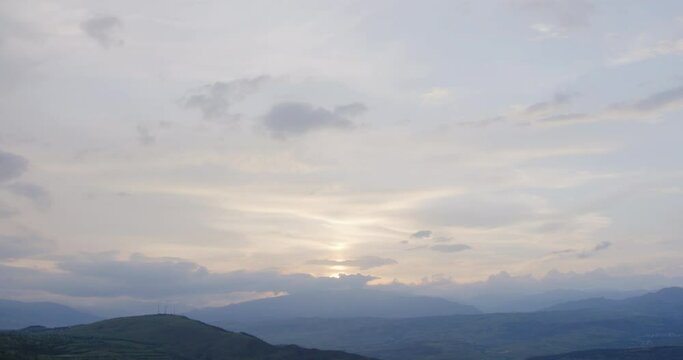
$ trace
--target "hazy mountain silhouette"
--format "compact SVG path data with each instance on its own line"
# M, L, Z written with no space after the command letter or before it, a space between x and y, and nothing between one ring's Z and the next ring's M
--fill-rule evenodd
M49 302L23 302L7 300L0 300L0 329L18 329L34 325L38 325L51 327L66 326L92 322L100 319L97 317L74 309L63 305Z
M400 295L388 292L373 290L347 290L339 291L300 293L278 297L257 300L215 308L205 308L186 313L189 317L208 322L226 321L235 322L246 322L303 317L315 317L334 318L357 317L404 318L412 317L459 314L472 314L481 313L475 307L461 304L438 298L423 296Z
M486 293L471 297L463 298L462 302L474 305L483 312L488 313L530 312L542 310L563 303L593 298L622 299L641 295L648 292L643 290L631 290L627 291L613 290L590 290L559 289L539 293L529 294Z
M64 328L0 333L0 359L59 359L63 358L76 359L183 359L277 360L362 360L368 358L337 351L326 351L305 349L295 346L274 346L248 334L231 332L177 315L147 315L106 320L90 324Z
M683 347L654 347L652 348L613 349L603 349L591 350L555 355L534 357L528 360L668 360L683 359Z
M619 311L645 315L662 316L683 316L683 288L677 287L671 287L662 289L656 292L650 293L640 296L619 300L614 300L602 298L594 298L568 302L546 308L545 311L561 311L590 309L594 310L611 311Z
M322 319L318 318L281 320L242 324L241 328L268 341L276 343L292 343L303 346L339 349L387 360L447 360L458 359L497 360L524 359L528 357L602 348L624 348L633 347L683 345L683 317L670 315L683 308L683 298L679 297L680 289L673 288L624 300L616 301L626 307L639 310L619 311L602 307L591 309L513 313L439 316L401 319L355 318ZM225 328L231 328L232 324L224 323Z

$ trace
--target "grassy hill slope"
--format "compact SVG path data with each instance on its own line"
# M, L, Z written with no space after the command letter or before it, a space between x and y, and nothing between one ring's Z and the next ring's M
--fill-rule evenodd
M231 332L180 316L170 315L148 315L107 320L94 323L66 328L10 332L0 334L0 358L21 360L26 359L58 359L66 357L72 359L193 359L274 360L362 360L367 358L342 352L311 350L293 346L273 346L255 337L246 334Z

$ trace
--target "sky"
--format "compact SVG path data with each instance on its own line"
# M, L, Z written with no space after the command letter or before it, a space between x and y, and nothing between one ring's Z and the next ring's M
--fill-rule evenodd
M0 9L0 297L97 305L156 302L168 298L188 306L207 306L301 291L375 286L449 295L492 289L618 288L631 289L683 284L683 121L683 3L679 1L584 0L384 1L215 1L76 1L3 0Z

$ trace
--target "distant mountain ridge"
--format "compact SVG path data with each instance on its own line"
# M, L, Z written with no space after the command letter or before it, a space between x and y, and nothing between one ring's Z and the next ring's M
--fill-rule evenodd
M671 347L633 348L627 349L601 349L581 351L563 354L535 357L530 358L527 360L670 360L683 359L683 347L679 346L673 346Z
M268 341L276 343L294 343L302 346L334 348L388 360L521 360L533 356L567 353L573 351L593 349L613 349L649 346L683 346L683 316L676 316L683 308L683 299L680 288L667 288L659 291L622 300L609 300L620 306L587 308L581 307L576 310L441 316L395 319L361 318L342 318L328 319L316 318L269 321L242 324L241 328ZM659 360L680 359L675 358L653 358ZM229 329L231 324L220 324Z
M74 309L64 305L48 302L24 302L9 300L0 300L0 329L8 330L11 329L19 329L35 325L51 327L67 326L91 322L100 320L100 318Z
M220 307L201 309L185 313L189 317L208 322L246 322L305 317L338 318L355 317L401 318L444 315L465 314L479 314L479 310L473 306L465 305L435 297L402 295L378 290L354 290L352 291L333 291L310 293L300 293L284 296L257 300Z
M671 287L662 289L656 292L650 293L635 297L619 300L614 300L603 298L593 298L563 303L546 308L544 311L562 311L587 310L618 311L644 315L661 316L683 316L683 288L677 287Z
M26 331L0 332L0 358L4 360L44 359L48 360L65 358L82 360L89 359L117 359L230 360L369 360L369 358L339 351L326 351L302 348L297 346L279 346L271 345L253 336L242 333L231 332L181 316L161 314L110 319L89 324L63 328Z

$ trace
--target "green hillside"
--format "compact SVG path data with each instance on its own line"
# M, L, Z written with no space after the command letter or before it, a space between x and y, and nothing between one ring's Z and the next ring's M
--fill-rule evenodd
M0 333L0 359L6 360L42 359L47 360L68 358L81 360L88 359L191 359L274 360L362 360L367 358L341 352L304 349L296 346L273 346L255 337L246 334L231 332L180 316L170 315L151 315L113 319L90 324L58 329L35 329Z

